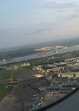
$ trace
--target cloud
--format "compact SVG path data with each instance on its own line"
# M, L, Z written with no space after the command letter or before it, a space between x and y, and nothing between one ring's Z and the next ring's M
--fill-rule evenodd
M11 45L12 44L14 40L19 40L15 42L17 43L20 44L21 42L27 43L25 42L30 43L40 41L51 40L61 38L66 36L67 35L71 37L73 35L79 35L79 1L77 0L32 0L32 3L30 0L29 3L26 3L25 6L22 11L24 13L22 14L20 12L20 15L14 16L12 19L11 16L13 14L9 14L9 18L3 17L6 19L1 19L0 22L0 34L1 40L4 39L5 41L5 43L0 41L0 43L6 44L6 40L8 45L10 43L7 41L11 41ZM19 10L21 8L17 6ZM13 13L12 11L11 9L11 13ZM6 15L6 13L3 14ZM24 4L23 5L24 7ZM29 6L26 6L27 5Z
M66 4L73 2L75 0L46 0L46 2L59 4L65 4L68 3Z
M68 0L47 0L45 1L50 2L61 3L66 3L70 1Z

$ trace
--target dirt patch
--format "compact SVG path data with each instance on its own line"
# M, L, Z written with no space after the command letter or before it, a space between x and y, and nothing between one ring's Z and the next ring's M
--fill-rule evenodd
M13 89L10 94L9 94L5 97L4 98L1 102L0 105L0 111L30 111L28 110L32 109L33 106L35 101L36 97L35 95L40 94L40 92L39 88L43 86L43 87L46 86L48 85L46 84L48 84L46 79L42 78L43 79L32 78L34 79L29 79L25 82L24 83L20 83L14 88ZM39 100L37 102L39 105Z

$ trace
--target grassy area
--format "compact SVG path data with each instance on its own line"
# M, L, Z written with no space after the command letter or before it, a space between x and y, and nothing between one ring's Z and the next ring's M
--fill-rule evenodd
M31 72L31 67L25 67L20 69L14 70L8 70L4 69L0 71L0 79L3 79L10 78L11 73L14 78L15 78L19 75L29 73L27 72Z
M4 69L0 71L0 78L5 79L5 78L9 78L10 76L12 71L10 70L9 70Z
M11 75L12 74L15 79L18 75L26 74L32 71L31 68L32 67L24 67L24 68L13 71L12 71Z
M0 102L4 97L13 87L12 86L8 86L8 88L4 87L0 87Z

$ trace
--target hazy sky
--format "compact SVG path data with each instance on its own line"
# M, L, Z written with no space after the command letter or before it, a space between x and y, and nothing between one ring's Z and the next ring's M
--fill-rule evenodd
M0 0L0 48L5 47L20 45L26 44L37 43L37 42L54 40L71 37L75 37L79 35L79 0Z

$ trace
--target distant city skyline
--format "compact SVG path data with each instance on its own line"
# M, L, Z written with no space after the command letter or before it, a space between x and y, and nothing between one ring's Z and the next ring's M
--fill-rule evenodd
M12 47L16 46L33 44L35 43L49 41L57 40L67 38L78 37L79 35L79 1L77 0L1 0L0 3L0 48Z

